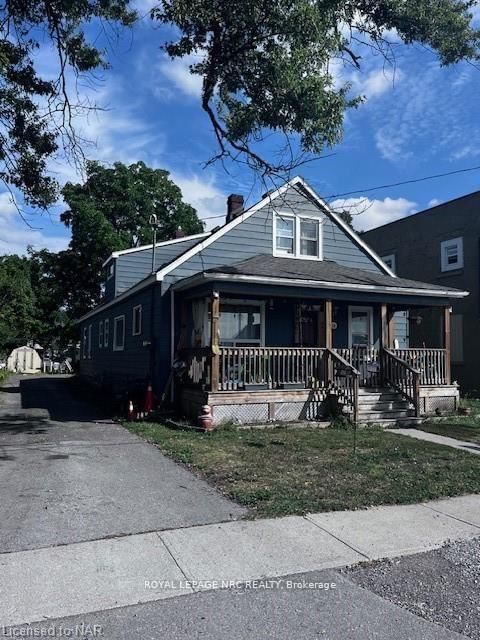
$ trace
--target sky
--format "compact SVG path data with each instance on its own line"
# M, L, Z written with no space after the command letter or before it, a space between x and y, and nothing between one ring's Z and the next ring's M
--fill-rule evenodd
M366 230L480 189L480 170L417 183L368 191L372 187L401 182L435 174L446 173L480 165L480 69L465 63L442 69L433 53L419 46L407 47L390 34L395 50L395 66L386 66L383 57L364 52L361 71L333 67L336 82L350 81L356 94L365 96L365 103L346 114L343 142L314 162L304 165L298 171L335 210L346 208L353 214L355 229ZM149 0L136 0L142 17L132 30L113 33L104 41L110 68L93 78L83 80L77 85L82 99L98 106L100 110L78 117L75 129L89 142L85 148L85 155L109 165L117 160L129 164L141 160L149 166L167 169L182 191L185 200L193 205L209 229L222 223L226 210L226 199L229 193L243 193L249 206L260 196L258 182L246 168L230 164L227 173L220 164L205 167L205 163L216 151L214 136L200 105L201 79L188 73L188 60L171 62L159 48L165 33L148 16ZM20 217L7 191L0 187L0 253L25 254L27 245L58 251L68 246L69 232L58 220L64 205L60 200L48 213L27 212L28 226ZM62 157L50 162L49 169L63 185L66 180L81 182L81 174ZM56 54L45 44L39 51L35 63L44 75L54 74ZM95 33L93 26L91 35L101 42L103 35ZM480 13L478 9L474 20L480 27Z

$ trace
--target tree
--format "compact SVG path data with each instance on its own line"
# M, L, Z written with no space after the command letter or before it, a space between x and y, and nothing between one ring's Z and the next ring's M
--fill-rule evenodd
M190 57L190 73L201 76L203 83L201 104L210 119L220 150L212 160L228 158L242 159L263 175L284 174L314 154L319 154L341 140L344 113L347 109L358 106L363 97L351 95L351 85L338 86L334 81L331 64L335 62L360 70L363 50L372 49L391 61L395 53L388 39L389 32L394 29L406 44L419 43L435 50L444 65L479 58L480 31L472 28L470 10L477 4L476 0L245 0L235 3L218 0L164 0L151 11L151 17L177 29L178 38L163 45L171 59ZM266 160L257 144L268 130L285 134L285 152L273 161ZM299 153L294 148L299 139Z
M14 347L24 344L29 340L35 339L36 323L35 315L36 311L36 299L31 285L29 260L15 255L0 256L0 355L5 355Z
M65 293L65 306L77 317L97 304L101 300L102 264L112 251L124 249L151 242L152 234L150 215L155 214L158 219L157 241L172 239L180 226L187 235L202 232L204 228L193 207L183 202L181 191L169 177L169 173L161 169L151 169L141 162L128 166L116 162L112 168L107 168L96 162L87 162L87 178L84 184L67 183L61 193L69 208L61 215L61 219L73 232L68 250L58 255L58 277L62 279L62 288Z
M0 178L9 188L13 185L22 191L26 201L35 206L45 207L54 202L57 194L57 182L47 173L47 162L60 146L71 152L79 150L72 125L72 114L87 106L72 102L69 90L69 72L74 76L106 66L102 52L87 40L84 30L85 25L93 20L112 21L125 25L132 24L137 14L128 9L129 0L8 0L2 4L0 26ZM40 47L52 44L57 56L57 75L54 79L42 77L35 65L35 54Z
M342 210L336 212L340 219L353 229L354 229L353 224L353 217L351 213L347 210Z

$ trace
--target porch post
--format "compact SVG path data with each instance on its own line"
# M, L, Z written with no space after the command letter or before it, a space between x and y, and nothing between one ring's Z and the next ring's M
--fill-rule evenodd
M219 329L220 307L220 296L218 292L213 292L211 302L211 338L210 342L211 348L211 379L210 390L213 392L218 391L219 383L219 366L220 362L219 345Z
M323 342L325 347L331 349L333 345L333 339L332 320L333 322L332 313L332 300L325 300L324 307L325 320L324 325L324 331L325 333Z
M443 312L443 346L445 350L445 370L446 384L451 384L451 339L450 335L451 331L450 325L451 327L450 307L444 307Z
M380 335L381 348L390 348L389 334L389 330L388 313L387 304L382 303L380 309L381 328Z
M394 312L389 308L387 313L388 333L388 348L393 349L395 345L395 329Z

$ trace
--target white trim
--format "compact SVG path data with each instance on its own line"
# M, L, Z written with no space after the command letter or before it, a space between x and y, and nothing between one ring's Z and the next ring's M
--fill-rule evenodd
M108 262L113 259L123 255L136 252L145 250L152 249L153 244L149 244L118 251L113 252L105 261L102 265L104 268ZM203 232L203 233L186 236L156 243L156 248L161 247L190 240L199 239L206 236L210 235L210 232Z
M98 324L98 347L101 348L103 347L104 337L104 321L100 320Z
M138 304L133 307L132 312L132 336L137 336L142 334L142 304ZM139 311L139 326L138 331L135 331L135 313L138 309Z
M88 329L88 339L87 354L87 358L91 360L92 354L92 324L89 324Z
M124 314L114 317L113 324L113 343L112 345L113 351L123 351L125 347L125 336L126 330L125 332L126 327L125 316ZM123 320L123 327L122 346L117 345L117 320Z
M111 279L115 274L115 265L112 263L113 264L109 265L107 273L107 277L106 279L107 281ZM104 263L104 265L102 265L102 269L106 264L108 263ZM110 260L106 261L109 262Z
M394 253L386 255L382 256L381 257L385 264L388 259L392 265L389 267L392 271L396 273L396 257Z
M266 301L264 300L238 299L228 298L220 298L220 317L221 315L221 308L222 304L226 304L242 306L255 306L260 307L260 335L259 346L265 346L265 315ZM232 341L239 345L258 341L254 340L238 340L236 341ZM222 337L220 331L220 344Z
M356 311L359 312L367 312L368 316L369 334L369 341L367 347L372 347L374 342L373 337L373 306L366 306L348 305L348 344L349 348L352 348L352 312Z
M463 238L464 237L456 237L441 242L440 246L441 266L441 271L444 272L452 271L464 268ZM455 246L457 251L457 262L453 264L448 264L446 255L445 250L451 246Z
M336 289L352 291L365 291L375 293L391 293L397 295L416 295L432 297L461 298L468 296L470 292L464 291L419 289L411 287L392 287L381 285L369 285L313 280L304 280L296 278L284 278L260 276L239 275L220 273L208 273L202 272L190 278L180 281L173 286L174 290L180 290L198 282L213 280L245 282L248 283L273 284L296 287L331 289Z

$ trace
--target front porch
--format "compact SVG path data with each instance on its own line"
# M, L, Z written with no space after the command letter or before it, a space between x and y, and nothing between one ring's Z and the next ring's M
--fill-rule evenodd
M408 347L409 333L402 328L402 322L408 324L408 314L419 306L402 300L383 302L374 296L333 298L308 297L266 297L250 286L248 292L214 287L206 297L204 292L192 291L178 297L176 311L178 319L176 356L181 374L177 376L175 396L182 413L195 419L204 403L211 406L215 423L230 421L248 423L276 421L323 420L337 408L355 422L369 421L366 416L382 415L381 409L412 420L437 411L455 411L458 403L458 388L450 379L450 308L437 305L438 331L431 343L440 342L441 346ZM267 344L280 337L284 345Z

